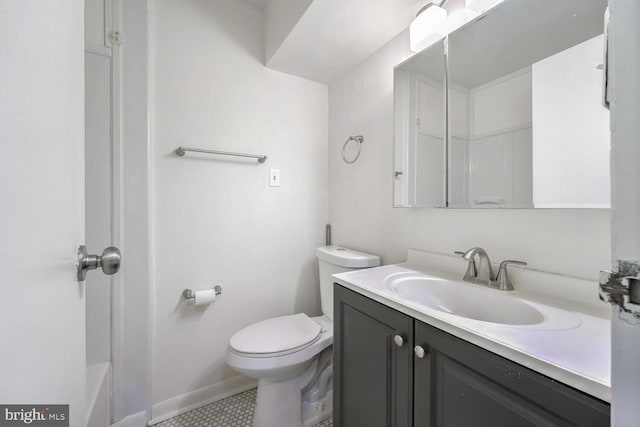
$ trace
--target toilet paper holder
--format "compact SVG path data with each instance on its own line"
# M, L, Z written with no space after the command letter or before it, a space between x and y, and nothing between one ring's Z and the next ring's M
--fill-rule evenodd
M189 288L185 289L182 294L183 298L188 301L192 301L195 300L195 292ZM217 285L213 288L216 296L223 294L222 293L222 289L220 285Z

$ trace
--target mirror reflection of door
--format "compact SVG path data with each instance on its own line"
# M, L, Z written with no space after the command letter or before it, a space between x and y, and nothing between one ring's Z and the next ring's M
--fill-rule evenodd
M610 125L609 112L602 104L602 72L598 66L602 61L604 35L598 35L556 54L532 64L533 112L534 127L533 140L533 153L534 202L536 207L581 207L608 208L610 204L610 179L609 164L610 142Z
M394 75L395 117L394 192L394 206L431 207L445 207L446 170L445 97L444 76L445 68L443 43L438 43L396 68Z

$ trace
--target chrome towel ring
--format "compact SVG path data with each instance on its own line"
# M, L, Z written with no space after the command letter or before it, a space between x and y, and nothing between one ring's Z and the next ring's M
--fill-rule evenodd
M349 164L352 164L357 161L360 155L361 151L361 146L365 138L361 135L356 136L350 136L345 142L342 149L342 156L344 161ZM353 159L349 160L346 156L346 149L350 141L354 141L358 144L357 146L357 150L356 154Z

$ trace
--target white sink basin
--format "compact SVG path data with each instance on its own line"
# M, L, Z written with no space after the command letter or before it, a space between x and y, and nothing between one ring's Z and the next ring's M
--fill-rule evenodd
M545 321L542 313L530 305L502 291L490 289L484 289L456 281L425 275L408 274L410 275L390 275L385 282L388 289L405 299L448 314L491 323L510 325L534 325Z

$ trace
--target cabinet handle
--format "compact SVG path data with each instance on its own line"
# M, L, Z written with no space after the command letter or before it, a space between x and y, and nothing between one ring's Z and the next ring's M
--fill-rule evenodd
M426 350L421 346L415 346L414 348L414 352L415 356L421 359L427 354L428 349Z
M395 343L398 347L402 347L404 344L404 340L402 336L397 334L395 335L394 335L393 339Z

